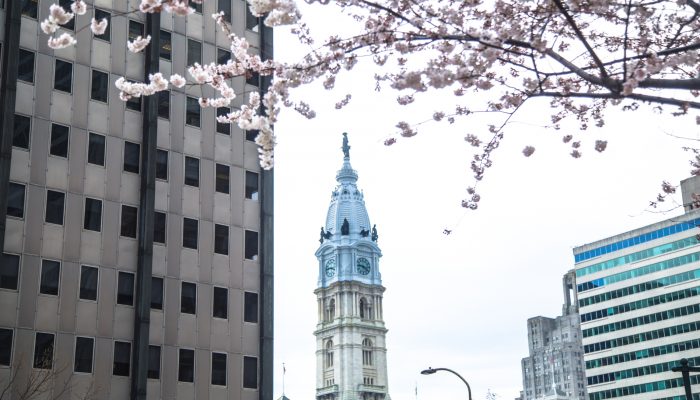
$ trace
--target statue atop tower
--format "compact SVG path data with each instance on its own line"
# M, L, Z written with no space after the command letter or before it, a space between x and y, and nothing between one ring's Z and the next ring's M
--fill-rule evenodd
M321 230L320 245L315 254L318 260L318 286L315 292L318 302L318 323L314 333L317 341L317 359L316 400L391 400L388 391L386 353L386 329L384 324L382 300L384 291L379 270L379 260L382 254L377 242L376 225L371 225L364 201L364 196L357 186L358 174L351 168L347 133L343 133L343 165L336 175L337 185L331 194L331 199L325 223Z

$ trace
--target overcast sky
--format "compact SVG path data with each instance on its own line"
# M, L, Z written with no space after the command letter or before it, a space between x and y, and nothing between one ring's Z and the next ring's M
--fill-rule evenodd
M337 169L342 164L341 132L349 132L352 165L359 175L358 186L363 190L371 223L377 225L383 255L379 267L386 290L384 297L390 395L394 400L413 399L423 399L449 400L466 398L465 386L452 374L419 375L428 366L453 368L470 382L474 400L484 399L488 389L507 400L517 397L522 388L520 360L528 355L526 319L539 315L554 317L560 314L562 303L561 276L573 267L572 248L678 215L679 209L663 214L646 211L665 179L675 184L689 176L688 154L680 148L696 142L674 139L671 135L699 138L695 115L679 118L656 114L649 109L637 112L610 111L605 127L584 132L583 158L574 160L560 138L566 133L542 128L549 114L546 101L528 104L506 131L505 141L494 157L494 166L479 187L483 202L477 211L465 211L459 205L472 181L469 166L471 150L463 138L468 132L486 129L480 121L465 119L452 126L444 124L423 125L420 135L386 148L382 142L395 132L394 125L401 119L430 117L433 105L452 100L448 93L435 92L428 100L409 110L395 104L396 92L375 93L371 76L361 69L339 82L333 93L314 86L303 92L319 116L309 121L286 109L276 128L278 139L275 173L275 398L282 395L282 363L286 363L285 394L292 400L309 400L315 398L315 350L317 259L319 227L324 224ZM299 51L282 29L275 32L276 56L291 59ZM349 91L354 95L349 107L337 112L332 106ZM608 149L600 155L593 150L593 142L601 137L609 141ZM528 159L521 155L524 145L535 145L536 153ZM309 19L326 28L335 20L318 17ZM453 229L449 237L442 233L445 228Z

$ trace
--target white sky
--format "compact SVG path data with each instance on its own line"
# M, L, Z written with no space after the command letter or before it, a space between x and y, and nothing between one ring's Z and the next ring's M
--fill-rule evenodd
M636 112L609 111L606 127L584 132L583 158L576 160L568 155L570 147L560 141L564 133L542 128L550 112L546 101L529 104L506 131L505 141L494 157L494 165L478 188L483 198L479 210L466 212L459 205L472 181L469 167L471 148L463 139L466 133L486 130L477 120L464 119L452 126L437 124L422 125L420 135L386 148L382 142L395 132L394 124L402 119L430 117L433 104L452 100L448 92L433 92L420 107L409 109L396 105L394 92L375 93L371 75L359 69L338 82L338 88L330 93L317 86L302 91L319 115L310 121L286 109L278 125L275 176L275 399L282 394L282 362L286 363L285 394L292 400L309 400L315 398L315 349L317 261L314 254L318 246L318 228L324 224L337 169L341 168L341 132L349 132L352 165L357 171L372 225L376 223L383 256L379 266L386 289L384 298L390 395L394 400L413 399L429 399L451 400L467 398L463 383L449 373L422 376L418 373L429 366L453 368L470 382L474 400L484 399L489 388L503 400L514 399L522 388L520 359L528 355L526 319L539 315L554 317L562 311L561 277L574 266L571 248L678 215L679 209L664 215L645 211L658 192L662 179L675 184L689 176L688 154L680 148L695 143L672 138L669 134L698 138L695 115L681 118L655 114L649 108ZM301 53L283 29L275 34L276 57L293 59ZM304 15L323 29L331 29L338 20L306 11ZM350 90L354 97L349 106L338 112L332 106ZM593 150L593 140L600 138L609 140L608 149L600 155ZM538 148L531 158L522 157L521 148L531 144ZM445 227L454 228L450 236L441 233Z

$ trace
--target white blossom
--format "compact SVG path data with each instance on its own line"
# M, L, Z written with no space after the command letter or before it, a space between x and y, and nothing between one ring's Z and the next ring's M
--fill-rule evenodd
M49 8L49 19L55 23L59 25L63 25L69 22L73 18L74 14L65 11L62 7L57 4L52 4Z
M92 18L90 28L91 26L91 31L96 35L100 35L104 34L107 28L108 24L108 20L105 18L98 22L95 18Z
M150 13L159 12L162 6L162 1L160 0L141 0L141 2L139 6L139 10L143 13Z
M71 5L71 10L77 15L83 15L86 13L87 9L86 3L82 0L75 0Z
M76 44L76 40L71 34L64 32L58 37L50 37L48 40L48 46L54 50L61 49L71 46Z
M177 88L182 88L186 83L186 79L180 75L178 74L172 74L169 80L172 85Z
M140 36L136 37L133 41L128 41L127 44L129 51L136 53L140 52L147 47L151 40L151 36L149 34L147 37L143 38Z

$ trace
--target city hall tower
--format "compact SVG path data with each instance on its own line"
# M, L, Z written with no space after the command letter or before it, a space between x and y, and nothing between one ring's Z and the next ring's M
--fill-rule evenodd
M318 287L315 291L318 302L318 323L315 333L317 344L316 357L317 361L316 400L389 400L387 376L386 349L386 330L383 318L382 296L385 289L382 285L379 269L379 260L382 255L377 243L378 237L376 226L371 225L361 192L356 185L358 174L350 165L350 148L347 137L344 132L342 151L344 155L342 168L336 173L337 185L332 192L325 225L321 227L320 245L315 254L318 260Z

